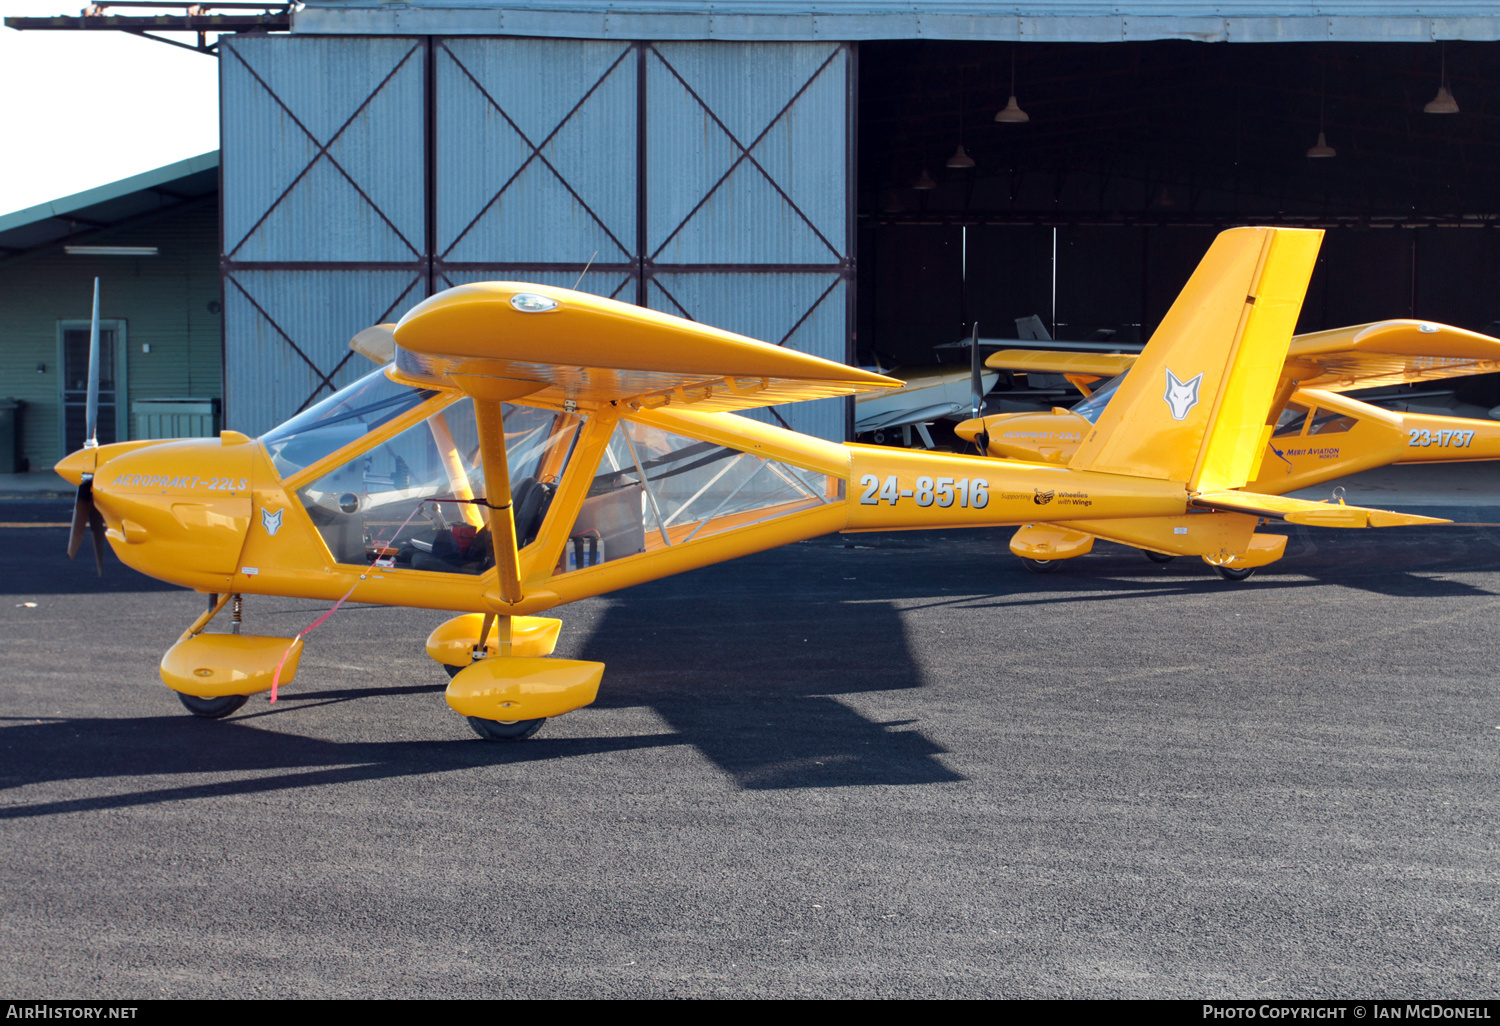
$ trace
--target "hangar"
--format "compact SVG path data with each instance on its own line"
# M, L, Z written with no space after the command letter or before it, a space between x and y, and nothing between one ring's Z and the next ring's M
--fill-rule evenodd
M586 289L847 362L929 364L976 320L986 335L1012 336L1015 319L1036 315L1056 339L1143 342L1216 230L1236 224L1313 225L1329 230L1300 330L1411 315L1483 330L1500 317L1500 186L1490 172L1500 156L1500 16L1473 0L1407 6L1385 2L931 2L744 0L729 3L452 0L311 0L252 18L201 4L143 26L105 2L80 19L7 19L13 27L227 31L213 49L221 63L221 244L225 425L258 433L357 375L345 341L369 323L395 319L426 295L466 281L517 278ZM851 432L850 403L831 400L779 409L768 416L826 438ZM1488 377L1463 383L1471 402L1500 403Z

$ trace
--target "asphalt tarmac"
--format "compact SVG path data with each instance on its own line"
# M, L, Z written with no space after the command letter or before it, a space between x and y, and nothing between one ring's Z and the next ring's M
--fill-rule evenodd
M1028 574L1006 551L1007 530L824 538L566 607L559 655L608 663L599 701L520 743L481 742L442 699L445 676L422 650L441 613L369 607L344 609L311 637L297 681L274 706L257 697L228 721L195 720L159 682L155 663L204 602L108 562L105 579L64 558L61 528L0 528L0 839L0 992L14 998L151 997L1494 997L1500 988L1500 688L1496 672L1500 526L1344 531L1292 528L1287 559L1239 585L1186 558L1161 567L1111 544L1047 577ZM291 636L320 614L318 603L249 597L246 631ZM67 504L5 502L5 523L65 520ZM1500 509L1443 509L1465 522L1500 522Z

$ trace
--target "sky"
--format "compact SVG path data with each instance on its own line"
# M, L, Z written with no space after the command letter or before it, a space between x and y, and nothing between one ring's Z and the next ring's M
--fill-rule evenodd
M21 31L0 27L0 115L0 215L88 189L218 148L218 59L119 32L75 31ZM0 0L0 16L79 15L83 0Z

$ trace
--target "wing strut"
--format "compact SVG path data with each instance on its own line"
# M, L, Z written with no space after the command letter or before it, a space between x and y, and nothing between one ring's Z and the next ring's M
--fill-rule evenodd
M486 502L500 595L505 602L512 604L519 603L524 596L521 582L501 403L475 397L474 406L485 474Z

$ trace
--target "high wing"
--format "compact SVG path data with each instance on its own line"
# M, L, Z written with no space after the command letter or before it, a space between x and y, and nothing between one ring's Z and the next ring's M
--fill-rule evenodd
M1356 528L1450 523L1448 520L1354 506L1233 490L1229 491L1206 491L1194 497L1192 505L1199 508L1253 515L1313 526Z
M524 397L538 403L616 402L638 408L690 406L700 412L724 412L901 387L902 381L636 306L562 288L510 282L487 282L460 286L430 298L406 313L394 330L396 375L410 384L457 388L484 400L507 401Z
M1394 319L1293 336L1283 373L1283 380L1295 380L1299 387L1339 392L1412 383L1500 371L1500 339L1443 324L1406 319ZM985 362L991 368L1044 373L1089 374L1110 377L1128 370L1139 359L1137 354L1094 354L1012 349L993 353Z
M924 423L947 418L961 418L970 414L972 390L969 367L947 366L913 368L905 377L904 387L898 390L867 393L856 399L856 433L864 433ZM982 387L986 393L998 376L992 372L982 375Z
M992 354L985 361L987 367L1014 371L1063 374L1084 374L1110 378L1129 370L1139 358L1139 354L1078 353L1014 349L1007 349Z
M1294 336L1288 353L1286 375L1303 386L1337 392L1419 382L1500 371L1500 339L1442 324L1404 319L1396 319Z

